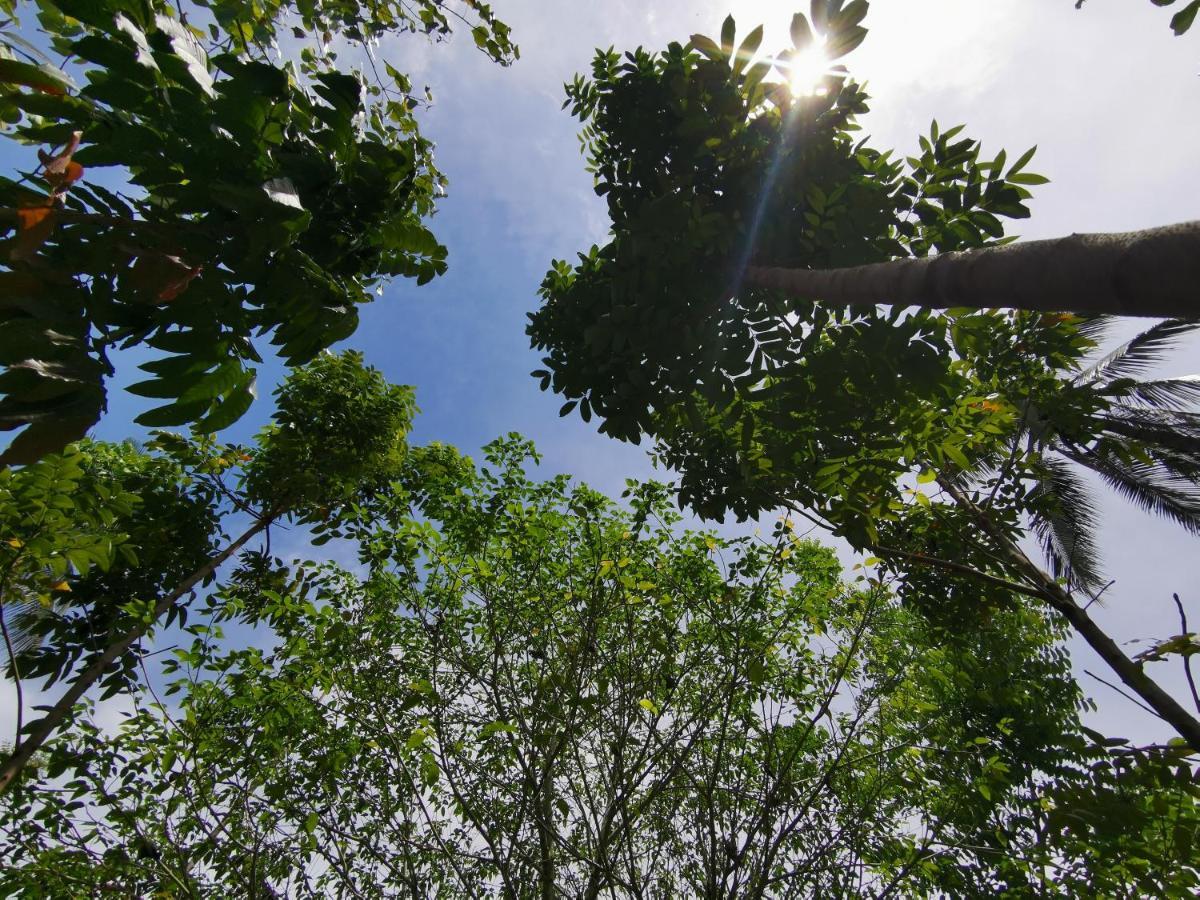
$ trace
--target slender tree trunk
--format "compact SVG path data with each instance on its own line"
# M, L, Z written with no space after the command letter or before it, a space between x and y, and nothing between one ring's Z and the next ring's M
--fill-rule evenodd
M157 604L149 620L132 628L113 641L99 657L78 677L45 717L32 724L29 737L20 742L6 761L0 774L0 795L8 791L26 763L40 749L55 730L66 720L74 706L89 688L95 684L111 664L122 655L138 640L180 599L270 524L271 518L265 517L257 520L250 528L181 583Z
M1037 590L1046 603L1065 617L1069 623L1128 687L1165 721L1196 751L1200 753L1200 722L1144 672L1142 668L1125 654L1111 637L1106 634L1064 588L1028 558L1012 540L961 490L948 479L939 479L939 483L959 505L968 510L981 528Z
M542 900L554 900L557 892L553 837L551 830L553 826L553 791L552 768L557 746L553 746L541 773L541 781L538 787L538 820L537 824L539 844L539 895Z
M1137 232L1106 234L1075 234L1070 236L841 269L819 270L749 267L743 283L750 287L777 290L802 298L834 305L883 304L940 308L958 307L1015 309L1168 318L1200 318L1200 220Z

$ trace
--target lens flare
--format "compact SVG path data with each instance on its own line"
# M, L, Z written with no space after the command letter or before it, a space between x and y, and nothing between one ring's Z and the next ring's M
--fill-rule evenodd
M801 97L824 93L827 89L825 80L829 72L831 62L822 44L814 43L794 57L789 64L788 82L793 96Z

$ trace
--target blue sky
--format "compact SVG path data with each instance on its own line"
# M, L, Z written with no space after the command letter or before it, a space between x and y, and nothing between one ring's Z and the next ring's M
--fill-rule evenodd
M547 472L567 471L611 494L619 493L626 478L650 475L645 450L605 439L576 417L558 418L559 398L539 392L528 371L540 366L524 335L525 315L537 305L536 289L552 258L568 256L603 238L607 221L579 154L575 123L561 108L563 81L588 68L594 46L658 48L696 32L715 34L731 10L743 32L762 22L768 27L764 49L784 46L791 13L808 3L724 0L636 2L632 0L495 0L496 13L513 27L523 58L509 70L490 64L465 38L432 47L412 35L386 41L378 54L434 91L436 105L423 116L422 127L438 144L438 164L450 177L450 192L432 224L450 252L448 275L424 287L398 281L363 311L360 329L348 342L395 382L415 385L422 413L413 432L414 441L443 440L471 453L499 434L517 430L538 442ZM872 34L845 62L876 98L864 123L875 147L910 150L935 116L943 127L961 123L991 151L1006 147L1011 155L1038 143L1033 169L1053 179L1034 194L1033 217L1018 230L1028 239L1078 231L1127 230L1195 218L1199 189L1194 161L1200 142L1200 105L1200 32L1176 39L1167 28L1168 13L1142 0L1090 0L1080 12L1067 0L876 0L866 22ZM1200 623L1200 543L1115 501L1108 503L1103 545L1114 584L1096 618L1122 639L1162 637L1179 631L1170 593L1177 590ZM1168 731L1080 672L1084 686L1102 705L1094 723L1109 733L1162 740ZM143 401L113 390L109 414L95 431L102 438L139 436L132 422ZM271 404L263 399L229 436L246 437L267 419ZM1172 374L1200 371L1200 345L1194 343L1175 356ZM1078 666L1109 677L1085 646L1071 644ZM281 369L270 365L261 372L263 397ZM1183 698L1181 678L1163 677ZM138 379L128 366L118 383Z

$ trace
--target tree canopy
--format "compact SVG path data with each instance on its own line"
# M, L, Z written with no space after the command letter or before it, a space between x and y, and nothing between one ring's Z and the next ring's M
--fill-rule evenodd
M185 624L188 602L211 581L217 568L278 522L290 520L323 532L389 482L403 464L413 407L411 390L388 384L355 353L327 355L298 370L278 389L275 419L252 448L221 445L204 436L192 440L164 433L155 443L162 457L146 458L134 450L87 444L14 471L0 471L0 518L7 530L0 587L0 625L18 701L18 736L0 774L0 791L9 789L23 767L60 726L69 721L76 703L95 685L110 697L137 680L141 642L160 625ZM44 717L21 727L21 681L30 677L71 684ZM250 517L240 535L218 545L218 530L229 517ZM9 615L15 616L16 641L9 630ZM83 488L86 492L80 503L71 498Z
M505 64L517 55L507 27L483 3L401 2L205 2L179 7L164 0L46 0L20 5L6 0L0 11L21 18L22 31L5 30L0 42L0 113L6 137L48 147L19 179L0 179L2 318L0 427L23 430L0 458L0 464L29 463L85 434L105 409L104 381L114 373L116 351L142 345L154 351L140 366L150 377L129 387L134 394L168 401L138 419L147 426L195 425L216 432L242 416L255 396L256 337L266 335L286 363L296 366L355 331L358 308L388 276L405 276L423 284L445 270L446 251L425 224L446 184L416 118L424 98L404 73L373 57L380 36L412 30L440 38L461 18L484 53ZM116 170L120 188L90 174L105 168ZM357 69L348 72L338 53L360 57ZM293 53L281 62L271 52L283 41ZM71 60L65 69L49 63L48 51ZM35 16L41 31L26 29Z
M1193 896L1200 887L1200 697L1190 664L1200 645L1178 594L1179 631L1130 654L1089 612L1111 587L1097 545L1096 481L1191 534L1200 533L1200 381L1152 374L1160 355L1195 332L1196 223L1132 234L1014 243L1003 221L1029 215L1032 149L1012 160L935 121L912 158L875 149L856 130L869 98L838 61L866 39L867 0L817 0L791 20L791 48L762 57L763 28L670 44L663 52L604 50L565 90L613 228L607 243L549 271L527 333L547 357L537 377L611 437L650 442L675 483L629 481L618 500L562 474L541 476L533 443L513 433L484 447L479 463L445 443L411 444L415 389L391 383L357 351L330 352L388 277L426 282L445 271L446 252L428 225L446 183L417 124L429 97L382 57L381 43L406 32L438 40L461 24L488 59L504 66L518 57L507 26L478 0L0 0L0 123L29 152L30 169L0 182L0 425L18 435L0 460L0 663L15 695L16 729L0 738L0 894L19 897L700 897ZM1094 706L1074 678L1065 639L1080 634L1123 683L1110 685L1176 731L1162 744L1105 735L1082 724ZM79 439L104 411L106 381L133 363L150 375L130 390L165 402L138 421L157 429L144 444ZM247 411L264 336L287 365L268 423L242 444L216 434ZM1090 314L1134 297L1179 308L1097 358L1111 320ZM848 573L810 534L822 527L862 553ZM1166 691L1157 673L1181 663L1191 699ZM1200 0L1172 11L1175 32L1188 31ZM677 506L724 525L721 533L684 518Z
M7 870L0 884L19 896L95 891L246 896L637 896L912 896L1143 891L1184 897L1199 875L1177 848L1196 833L1197 790L1177 751L1098 748L1077 721L1078 701L1056 627L1035 610L1009 606L969 631L938 625L876 583L843 584L835 557L781 522L768 539L679 530L664 486L632 484L626 510L564 476L539 482L524 471L536 457L528 444L512 436L489 447L481 469L441 445L416 449L389 490L340 520L360 560L360 571L251 553L215 587L168 666L174 713L147 687L135 695L135 712L115 736L100 733L84 716L46 751L4 808ZM253 620L270 631L268 646L231 647L219 630ZM88 810L66 803L56 785L92 800Z
M866 94L842 66L829 68L815 92L795 94L787 82L766 80L774 67L784 72L817 41L833 61L863 42L868 4L818 1L792 22L792 49L758 61L761 26L737 43L735 21L727 19L719 42L698 35L661 53L599 51L591 75L567 85L568 105L582 122L585 151L612 220L611 240L580 255L578 265L556 261L541 287L543 303L527 328L535 347L548 353L533 377L567 399L560 412L601 417L600 431L629 442L651 437L657 458L680 472L680 501L704 517L748 517L789 505L919 582L913 566L940 568L939 580L970 578L1038 598L1066 617L1122 679L1200 751L1200 721L1163 691L1089 619L1085 609L1098 587L1086 543L1086 510L1072 511L1065 495L1078 492L1048 452L1049 418L1065 424L1070 456L1084 457L1132 497L1189 525L1197 504L1197 399L1189 380L1173 385L1171 411L1142 409L1133 380L1107 389L1078 375L1103 323L1092 317L1024 311L829 304L789 296L744 278L757 259L781 260L796 268L837 268L903 258L907 266L964 249L968 255L1008 241L1000 218L1026 218L1029 188L1046 180L1027 171L1032 149L1010 164L1004 151L984 160L978 143L934 122L918 156L896 160L856 136L854 118L866 110ZM1030 515L1061 570L1074 559L1076 580L1065 589L1030 561L1017 545ZM1147 332L1147 348L1191 329L1187 323L1172 322ZM1191 275L1171 284L1194 296L1196 258L1184 255ZM944 502L936 504L921 486L937 481Z

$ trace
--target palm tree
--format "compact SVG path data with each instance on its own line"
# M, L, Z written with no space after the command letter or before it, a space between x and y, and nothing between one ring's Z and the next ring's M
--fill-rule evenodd
M1098 518L1093 496L1077 467L1089 469L1114 490L1147 511L1168 518L1194 534L1200 535L1200 374L1169 378L1142 378L1179 339L1200 328L1200 321L1166 320L1152 326L1062 382L1061 402L1039 409L1030 404L1026 407L1020 439L1028 450L1040 456L1037 467L1041 479L1033 490L1033 529L1049 559L1052 573L1089 592L1103 584L1094 536ZM1098 336L1111 321L1097 318L1086 326L1090 337Z
M747 287L778 291L797 298L818 300L825 305L882 304L936 308L966 307L1015 309L1052 312L1067 310L1080 315L1163 316L1194 317L1200 314L1200 300L1194 287L1200 282L1200 220L1135 232L1106 234L1073 234L1065 237L905 258L841 269L808 269L749 266L742 279Z

